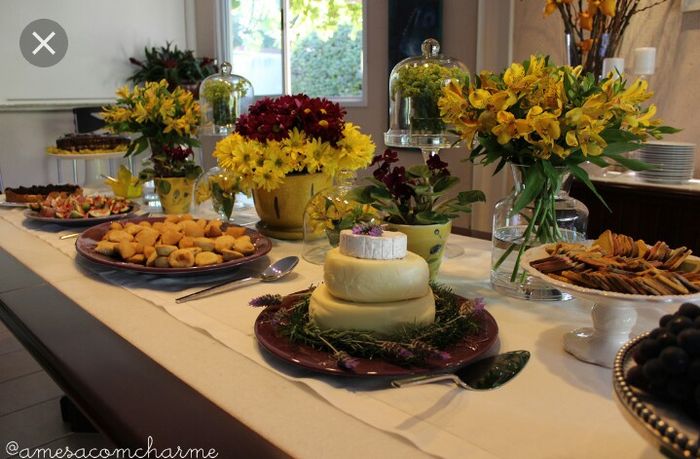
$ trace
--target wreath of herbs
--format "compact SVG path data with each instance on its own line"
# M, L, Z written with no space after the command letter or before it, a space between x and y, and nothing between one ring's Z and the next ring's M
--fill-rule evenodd
M279 295L265 295L251 300L250 306L279 308L272 316L272 321L278 333L295 343L307 345L320 350L326 350L332 354L340 368L351 371L359 364L358 358L374 359L379 358L404 366L425 364L428 359L447 360L452 356L443 350L467 336L478 340L481 331L479 317L484 311L484 299L465 299L456 295L449 287L432 283L431 287L435 296L436 308L436 315L434 323L427 325L414 325L404 326L391 335L380 335L370 331L354 330L322 330L309 320L309 301L313 286L290 307L280 308L284 299Z

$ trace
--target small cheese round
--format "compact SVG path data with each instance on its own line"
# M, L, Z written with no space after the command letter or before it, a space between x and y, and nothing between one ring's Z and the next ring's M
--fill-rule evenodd
M331 294L343 300L366 303L406 300L425 296L429 290L429 266L423 258L411 252L407 252L405 258L394 260L384 260L360 259L345 255L336 248L330 250L326 255L324 266L324 281Z
M367 303L354 303L341 300L332 296L324 284L320 284L313 292L309 301L309 319L321 329L358 330L366 330L386 334L392 333L399 326L409 324L429 325L435 321L435 303L433 293L430 289L425 296L408 300L393 302Z
M353 234L351 230L342 230L340 234L339 247L341 252L346 255L358 258L366 259L390 260L404 258L407 252L407 237L404 233L391 231L384 231L381 236L371 236L363 234Z

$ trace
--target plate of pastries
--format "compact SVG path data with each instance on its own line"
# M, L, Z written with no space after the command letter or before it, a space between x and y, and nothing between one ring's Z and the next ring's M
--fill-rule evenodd
M64 225L90 225L134 216L134 212L138 210L139 204L121 197L98 195L85 196L79 188L73 192L59 191L50 192L43 200L30 202L27 204L29 208L25 211L25 215L28 219L47 223L54 223Z
M265 255L271 250L272 244L270 240L254 230L219 220L197 219L188 214L159 217L146 217L102 223L86 230L76 239L76 249L79 254L90 261L122 270L164 275L187 275L222 271L257 259Z
M0 200L0 206L5 207L27 207L31 203L44 201L48 195L52 193L82 194L82 190L79 185L67 184L50 184L48 185L38 185L11 187L5 187L3 196Z

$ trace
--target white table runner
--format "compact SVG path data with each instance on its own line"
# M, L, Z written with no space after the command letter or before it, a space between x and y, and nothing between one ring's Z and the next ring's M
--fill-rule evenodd
M374 427L403 437L428 454L443 457L637 457L653 452L622 416L612 399L611 375L609 370L580 362L564 352L561 345L562 334L572 328L589 324L589 304L575 301L563 303L532 303L505 298L492 291L488 284L489 242L453 236L450 241L465 247L465 255L444 262L440 279L464 296L483 296L500 327L500 350L526 349L532 352L532 359L521 375L499 390L483 393L468 392L446 385L431 385L398 390L386 388L386 381L351 379L319 376L278 361L259 349L253 334L253 324L260 310L246 306L249 299L263 293L291 293L321 280L322 268L302 261L294 275L274 284L262 284L179 305L174 302L175 298L200 288L202 279L161 279L86 265L107 280L160 307L178 320L207 334L231 349L286 379L304 384L332 405ZM74 240L58 240L59 228L25 223L20 212L3 210L0 216L15 226L46 242L71 258L75 258ZM300 255L301 244L276 241L269 258L276 259L289 255ZM637 332L651 328L664 309L641 310ZM5 247L31 268L38 261L23 259L19 248ZM89 300L89 293L72 295L78 304ZM109 325L108 318L96 317Z

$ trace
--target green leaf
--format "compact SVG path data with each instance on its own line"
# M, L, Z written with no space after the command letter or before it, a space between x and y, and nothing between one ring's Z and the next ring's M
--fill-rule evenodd
M479 190L471 190L467 191L463 191L457 194L457 201L461 204L469 204L477 202L485 202L486 198L485 194Z
M613 154L617 154L624 153L636 150L641 148L641 143L637 142L618 142L609 144L605 147L602 154L609 157Z
M611 164L607 162L604 157L600 156L592 157L594 156L590 156L586 159L590 162L600 167L607 167ZM567 160L567 164L569 164L568 162Z
M543 190L545 182L545 178L543 173L538 167L531 167L526 178L523 191L519 194L513 206L512 213L513 215L519 212L537 197Z
M431 172L427 165L416 165L411 167L406 170L406 176L414 178L428 178L431 176Z
M440 213L436 213L432 211L424 211L416 214L415 217L415 221L417 224L424 225L446 223L450 219L445 215Z
M625 157L617 154L611 153L606 152L606 156L611 158L620 164L629 169L637 171L642 170L656 169L656 166L634 159Z
M169 181L165 180L158 180L158 191L166 195L170 193L171 188L171 185Z
M671 134L680 132L683 129L679 129L669 126L659 126L654 129L654 130L659 133L666 134Z
M594 194L598 198L602 204L604 204L608 211L612 212L610 208L602 197L597 191L595 187L591 181L586 171L578 166L576 165L569 165L569 169L573 175L584 183Z
M454 176L447 176L441 177L433 183L433 191L436 193L441 193L454 186L459 182L459 178Z

